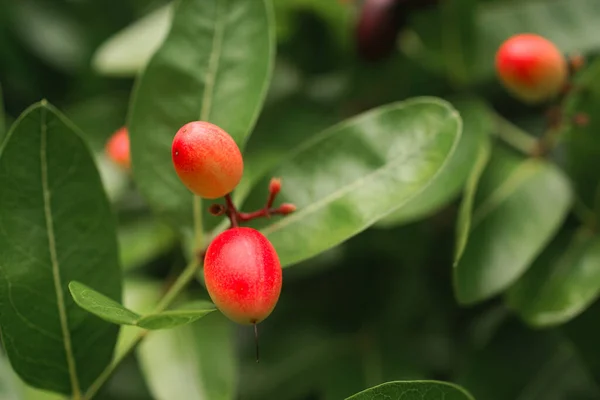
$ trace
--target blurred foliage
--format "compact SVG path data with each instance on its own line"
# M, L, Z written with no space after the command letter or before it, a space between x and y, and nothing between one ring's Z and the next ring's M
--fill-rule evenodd
M462 385L480 400L585 400L600 399L600 304L597 300L600 263L590 263L596 274L586 274L581 265L570 265L571 279L594 287L560 325L534 330L517 316L531 323L532 313L545 311L553 296L543 304L530 297L542 291L537 281L563 273L559 257L542 253L532 269L511 289L509 307L498 297L470 307L458 306L453 289L454 244L459 192L457 183L443 204L434 204L425 220L407 223L401 214L316 257L284 271L284 289L276 312L260 326L261 363L255 364L252 328L230 326L226 321L217 321L202 333L202 322L152 340L184 357L151 353L147 346L130 356L100 393L99 400L168 399L170 377L186 370L189 378L178 381L178 386L208 379L214 386L177 387L195 399L336 400L388 381L415 379L448 380ZM349 0L273 0L277 21L277 58L269 93L245 156L255 167L248 169L238 194L244 198L258 179L290 154L290 150L330 125L372 107L417 96L436 95L455 103L458 95L475 96L519 128L540 134L545 123L542 108L525 106L508 96L494 79L492 59L498 44L514 32L537 32L552 38L566 54L581 52L591 58L600 50L600 2L596 0L449 0L431 8L411 12L391 56L377 62L366 62L356 55L354 33L360 2ZM106 164L101 151L108 136L125 123L134 77L144 65L160 33L169 23L153 21L157 14L169 17L167 0L0 0L0 82L7 126L30 104L46 97L78 125L97 156L106 187L119 218L121 258L126 268L126 286L140 279L150 282L149 301L182 269L186 252L177 234L155 220L127 174ZM584 111L593 119L585 128L569 123L554 159L566 167L591 228L600 216L600 172L598 155L598 63L581 73L582 90L572 92L564 103L569 117ZM0 357L0 398L14 400L41 400L54 398L25 387L12 373L5 359ZM508 171L501 169L484 171L483 192L489 193ZM220 368L231 382L215 382L205 364L221 358ZM578 212L567 216L561 229L571 233L580 226ZM123 30L150 14L146 28L123 34ZM220 384L228 388L223 398L207 394ZM515 268L513 261L500 258L498 268ZM532 193L525 200L543 201L546 193ZM532 214L522 210L514 219L525 222ZM207 295L199 282L192 288L193 294ZM138 48L136 38L148 36L149 42ZM236 341L216 340L231 332ZM525 304L525 311L514 312L515 304ZM579 296L578 287L564 295ZM541 248L526 257L535 260ZM207 348L206 341L214 341L216 348ZM111 53L109 46L125 46ZM236 366L226 364L235 355ZM3 135L3 122L0 118L0 139ZM547 244L550 234L538 240ZM502 135L496 124L492 133ZM123 63L110 64L113 57Z

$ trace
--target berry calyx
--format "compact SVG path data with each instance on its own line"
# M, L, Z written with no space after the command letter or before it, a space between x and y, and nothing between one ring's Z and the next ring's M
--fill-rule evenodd
M539 35L531 34L518 34L505 41L498 50L495 61L497 74L505 87L515 96L528 103L538 103L551 99L560 93L567 80L568 74L568 64L565 57L553 43Z
M130 152L130 142L127 127L122 127L112 135L106 144L105 148L105 152L112 161L123 169L129 169L131 165Z
M212 300L222 313L232 320L241 324L256 324L262 321L270 315L279 299L282 283L282 270L278 256L273 246L265 236L255 229L244 227L227 229L217 236L207 248L204 263L204 274L206 287Z
M172 145L172 159L177 174L186 187L195 194L203 198L214 199L221 197L233 191L241 179L243 172L243 159L239 148L231 136L218 126L204 121L193 121L181 127L175 136Z

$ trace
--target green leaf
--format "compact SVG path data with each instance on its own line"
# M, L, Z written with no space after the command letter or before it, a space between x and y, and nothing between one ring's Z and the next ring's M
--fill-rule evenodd
M177 227L192 228L193 195L180 181L172 165L171 152L172 139L179 128L190 121L203 120L217 124L231 135L242 149L256 120L264 99L274 59L274 29L269 1L223 0L181 0L175 9L172 29L163 44L150 61L145 71L136 84L129 118L133 171L139 189L147 198L151 206Z
M600 9L596 0L533 0L524 2L520 1L494 2L479 5L476 12L474 33L470 35L462 35L460 43L448 40L448 34L442 31L444 26L438 11L418 14L412 24L424 45L418 52L413 53L416 57L428 59L427 64L438 70L444 65L451 64L453 59L460 57L469 61L469 78L471 82L491 79L494 74L494 61L495 53L502 42L513 35L525 32L539 34L554 42L563 53L589 53L600 49L600 32L595 28L600 17Z
M80 307L97 316L109 322L117 324L138 326L142 328L151 330L160 329L167 329L191 323L211 312L216 309L212 303L201 301L190 303L177 310L171 310L143 315L138 314L126 308L121 304L81 283L73 281L69 285L69 289L74 300Z
M461 121L457 112L446 102L432 98L420 98L377 108L327 129L308 142L269 175L281 177L283 183L279 201L295 203L298 208L296 212L267 226L263 231L277 249L282 265L287 266L316 255L354 236L420 193L436 175L453 152L460 137ZM249 203L263 203L266 181L259 184L250 196Z
M530 324L536 326L545 326L554 325L566 322L580 313L593 302L600 292L600 269L596 267L600 264L600 239L594 236L589 231L580 231L571 238L566 235L559 236L537 260L527 272L508 292L508 303L514 309Z
M99 175L89 150L73 126L54 108L44 101L27 109L13 125L1 151L0 160L0 267L2 278L0 288L0 323L4 345L13 368L30 386L75 395L85 390L110 361L117 338L118 328L94 317L75 306L67 291L68 281L78 280L98 288L116 300L121 297L121 274L118 259L115 220L102 187Z
M564 131L561 138L564 143L566 150L565 154L566 164L565 169L573 181L575 189L582 201L590 208L594 207L600 183L600 172L597 166L597 162L600 157L600 145L597 133L600 128L600 120L597 116L597 111L600 106L600 60L597 60L584 70L576 78L573 86L579 89L571 91L565 100L564 113ZM586 124L581 126L572 123L573 118L580 113L586 115L590 121Z
M583 313L563 326L562 330L573 345L582 361L583 361L595 380L596 384L600 385L600 353L598 345L598 338L600 334L600 324L597 323L600 319L600 301L597 301Z
M190 400L232 400L236 398L237 367L236 362L233 324L220 313L213 313L203 319L202 323L180 327L170 330L152 331L137 350L137 357L149 388L154 398L160 400L185 399Z
M459 193L467 180L471 170L477 162L480 149L484 147L489 147L489 134L492 128L489 112L483 103L473 100L455 102L454 104L461 116L463 123L463 131L456 150L446 164L443 169L429 184L426 189L399 209L378 222L375 226L389 227L408 223L428 216L437 211L455 198Z
M454 269L454 279L455 295L460 303L469 304L485 300L505 290L522 275L555 234L570 208L572 196L568 180L558 168L541 160L522 160L513 154L497 149L482 177L475 198L475 205L467 244Z
M170 30L173 7L171 3L149 13L111 37L98 48L93 56L92 65L95 70L101 74L115 76L133 76L143 69L164 40Z
M390 399L442 400L475 400L465 389L450 383L435 381L397 381L395 382L388 382L366 390L347 398L347 400L365 400Z
M535 400L596 399L600 393L579 358L567 341L557 331L535 331L528 329L514 318L505 322L489 341L474 349L471 355L464 358L456 382L469 390L477 399L494 400L520 399Z

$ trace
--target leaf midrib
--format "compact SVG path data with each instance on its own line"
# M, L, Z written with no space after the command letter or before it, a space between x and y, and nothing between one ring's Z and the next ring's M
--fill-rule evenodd
M47 109L43 102L40 109L41 116L40 121L41 142L40 140L40 157L42 185L46 230L52 267L52 272L62 334L65 353L71 384L74 399L79 399L81 395L80 387L76 370L76 365L72 347L71 339L66 312L60 272L60 266L58 261L51 206L51 193L49 187L48 176L47 153Z

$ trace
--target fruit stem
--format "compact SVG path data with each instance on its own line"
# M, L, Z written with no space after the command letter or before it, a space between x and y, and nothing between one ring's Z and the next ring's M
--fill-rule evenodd
M253 324L254 326L255 346L256 348L256 362L259 363L259 345L258 326L256 322Z
M226 203L226 213L231 223L231 227L234 228L234 227L238 227L238 217L239 213L235 206L233 202L230 194L228 194L224 196Z
M91 385L86 393L81 400L89 400L93 398L102 386L108 379L120 364L131 352L147 334L148 330L142 330L129 344L122 352L116 356L113 360L102 372ZM152 313L158 313L164 311L175 299L190 281L195 277L199 264L195 256L158 304Z

